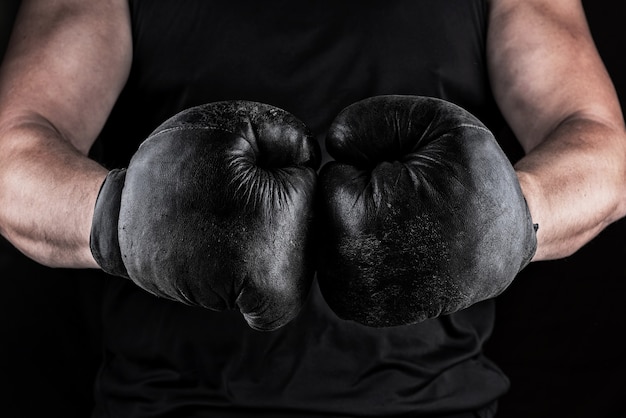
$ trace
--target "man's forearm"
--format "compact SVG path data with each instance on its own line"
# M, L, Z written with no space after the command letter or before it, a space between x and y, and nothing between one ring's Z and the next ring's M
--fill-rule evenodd
M67 142L61 139L53 129L42 124L24 123L3 131L0 138L0 233L28 257L45 265L56 267L73 267L80 268L97 267L89 249L89 235L94 204L101 183L106 175L107 170L81 154Z
M626 137L622 126L612 126L599 121L586 119L572 118L555 129L549 137L517 163L515 167L534 221L539 224L537 252L533 261L561 258L572 254L603 230L609 224L626 215Z

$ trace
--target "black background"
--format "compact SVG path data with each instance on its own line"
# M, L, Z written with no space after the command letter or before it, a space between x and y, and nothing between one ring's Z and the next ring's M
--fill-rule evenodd
M532 263L498 300L498 313L494 335L486 351L505 371L512 381L511 392L500 401L500 418L578 417L583 418L623 417L626 411L626 344L622 335L626 329L626 221L618 221L573 257L553 262ZM0 238L0 278L2 285L0 296L0 408L2 416L88 417L90 412L92 384L99 362L99 319L98 290L103 276L100 272L43 268L23 256ZM585 0L584 4L597 46L617 89L622 105L626 102L626 2L611 0ZM3 52L19 0L1 0L0 5L0 56Z

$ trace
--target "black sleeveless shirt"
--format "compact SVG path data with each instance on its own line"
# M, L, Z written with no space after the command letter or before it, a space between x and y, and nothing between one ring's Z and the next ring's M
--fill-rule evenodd
M161 122L184 108L208 102L231 99L255 100L281 107L304 121L317 135L321 145L329 123L342 108L358 100L379 94L410 94L440 97L465 107L493 128L502 123L489 89L485 61L487 0L329 1L287 1L131 0L134 58L130 78L94 149L94 155L109 168L125 166L140 142ZM221 416L219 411L266 411L277 417L282 412L296 416L315 413L348 416L434 415L476 410L493 402L508 389L508 380L482 353L482 346L493 329L493 301L483 302L461 312L411 326L373 329L337 319L324 302L315 283L303 312L291 323L275 332L258 332L249 328L237 311L215 312L155 298L125 280L112 277L107 283L103 308L105 360L96 385L98 416L123 417L198 417Z

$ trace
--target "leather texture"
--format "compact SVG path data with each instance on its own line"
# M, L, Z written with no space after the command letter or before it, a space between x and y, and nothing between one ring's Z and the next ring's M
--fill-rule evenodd
M141 144L127 168L122 190L115 187L104 187L96 206L96 217L114 225L117 218L118 251L114 240L99 248L110 248L110 257L115 258L119 252L128 275L138 286L157 296L214 310L239 309L251 327L261 330L275 329L289 322L299 311L308 293L315 269L310 254L310 229L313 217L313 203L320 149L306 126L288 112L266 104L244 101L224 101L201 105L182 111L164 122ZM112 204L100 204L120 198L119 209L107 210ZM101 256L102 265L107 266L108 255ZM114 230L107 238L115 240Z
M329 129L326 147L336 161L325 164L320 173L320 228L324 244L320 250L318 279L325 299L338 316L376 327L411 324L458 311L478 302L498 295L511 283L519 271L528 264L536 249L536 234L513 167L486 126L463 108L440 99L420 96L385 95L365 99L347 107L338 116Z

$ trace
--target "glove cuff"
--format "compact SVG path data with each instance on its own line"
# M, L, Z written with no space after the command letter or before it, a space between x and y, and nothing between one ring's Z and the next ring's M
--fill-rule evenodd
M96 201L90 236L90 249L95 260L106 273L123 277L130 278L123 262L118 237L118 224L121 202L121 196L125 180L126 173L126 169L117 169L109 172L101 187Z

